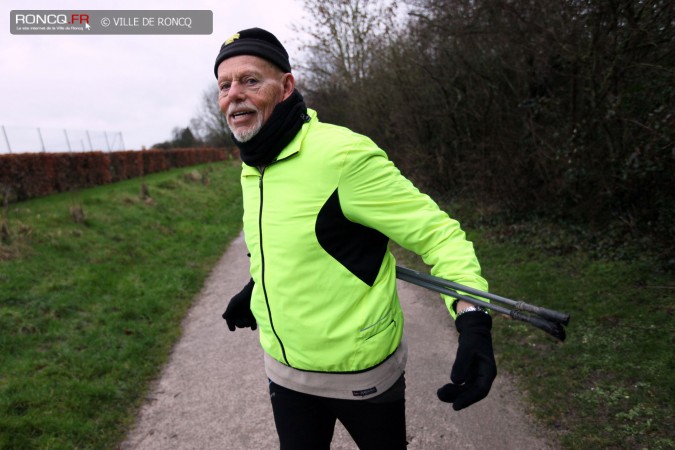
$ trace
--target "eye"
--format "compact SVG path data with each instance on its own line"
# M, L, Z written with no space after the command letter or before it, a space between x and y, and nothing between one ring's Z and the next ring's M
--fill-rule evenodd
M228 92L231 86L231 83L229 82L224 82L219 86L219 90L221 93L225 93Z
M247 87L251 87L257 85L259 82L256 78L250 77L247 78L243 80L244 83Z

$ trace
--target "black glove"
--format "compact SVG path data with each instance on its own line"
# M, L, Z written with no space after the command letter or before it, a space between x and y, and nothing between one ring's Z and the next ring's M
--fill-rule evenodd
M460 334L456 358L451 373L451 383L440 388L437 392L438 399L445 402L453 403L453 409L458 411L471 405L481 400L487 396L497 372L493 351L491 335L492 320L489 314L479 311L474 311L459 315L455 323L456 328Z
M226 321L230 331L235 331L235 328L244 328L249 327L253 330L257 330L257 323L250 309L251 297L254 285L254 282L252 278L249 282L239 293L232 297L225 311L222 316Z

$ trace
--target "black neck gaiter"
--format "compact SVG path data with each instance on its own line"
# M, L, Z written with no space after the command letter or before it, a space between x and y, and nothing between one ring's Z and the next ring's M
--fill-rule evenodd
M238 141L232 136L234 142L240 150L241 159L249 166L265 166L271 163L287 145L291 142L307 119L307 109L302 96L298 91L294 90L290 97L277 105L267 121L253 138L243 143Z

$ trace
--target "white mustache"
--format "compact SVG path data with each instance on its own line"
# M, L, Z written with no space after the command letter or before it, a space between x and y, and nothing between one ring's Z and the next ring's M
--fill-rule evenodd
M257 108L253 105L248 102L249 101L244 101L244 102L236 104L230 104L228 107L227 111L227 115L228 117L236 111L245 110L243 109L253 111L257 114L259 112Z

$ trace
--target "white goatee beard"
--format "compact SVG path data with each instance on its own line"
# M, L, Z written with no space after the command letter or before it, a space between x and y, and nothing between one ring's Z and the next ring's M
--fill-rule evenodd
M228 127L235 138L239 143L244 143L250 140L255 137L262 127L262 115L258 109L250 105L243 105L251 109L255 111L257 117L255 123L247 129L238 130L228 124ZM229 110L227 116L229 117L230 113ZM241 107L242 105L238 105L236 107ZM234 105L230 107L234 109Z

